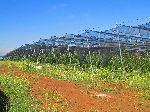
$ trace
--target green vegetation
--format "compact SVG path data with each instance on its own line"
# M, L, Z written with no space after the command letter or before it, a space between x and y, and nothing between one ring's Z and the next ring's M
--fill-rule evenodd
M0 74L0 79L1 85L4 89L4 93L9 97L10 103L10 110L8 111L13 112L37 112L41 111L36 107L36 104L32 104L31 101L32 103L32 98L29 96L28 91L28 87L24 82L24 81L19 79L19 78L12 76L14 75L8 74Z
M29 60L28 62L36 62L45 64L45 63L53 65L59 65L59 64L75 66L77 68L78 68L82 69L86 71L88 69L92 67L92 68L101 69L101 68L108 69L114 72L115 71L117 71L123 68L124 72L125 72L129 73L134 71L138 71L145 74L150 73L150 55L147 53L141 53L143 54L137 53L133 53L125 52L125 50L122 54L123 59L123 63L121 64L120 57L119 55L113 55L107 54L103 55L97 52L86 53L80 54L79 55L77 51L72 52L64 51L64 53L58 53L51 52L48 54L43 54L28 56L25 57L27 58L16 57L11 59L11 60L20 61L25 60ZM123 67L122 65L123 64Z

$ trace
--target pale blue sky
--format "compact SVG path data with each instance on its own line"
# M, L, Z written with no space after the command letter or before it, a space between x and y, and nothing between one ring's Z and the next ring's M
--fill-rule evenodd
M127 23L131 23L138 18L143 18L150 17L150 0L0 0L0 56L11 50L24 44L39 40L39 38L48 38L53 35L57 35L58 36L62 35L66 33L81 33L79 31L87 28L100 27L99 30L103 30L108 29L114 26L116 22L121 22L125 21ZM140 21L144 22L144 18Z

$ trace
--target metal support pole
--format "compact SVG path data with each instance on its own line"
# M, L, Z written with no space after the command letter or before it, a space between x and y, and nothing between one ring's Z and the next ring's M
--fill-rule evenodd
M119 30L119 26L120 25L116 24L117 31L117 35L119 47L119 52L120 56L121 66L123 77L124 79L125 77L124 68L123 64L123 60L121 46L120 41Z

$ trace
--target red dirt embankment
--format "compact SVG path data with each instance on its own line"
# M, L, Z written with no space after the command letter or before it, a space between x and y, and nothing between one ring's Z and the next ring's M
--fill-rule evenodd
M123 86L112 85L112 89L113 87L115 91L118 91L116 93L106 92L100 92L100 89L88 89L83 87L79 87L74 84L69 82L47 77L45 76L39 76L36 74L27 73L16 67L13 67L9 68L6 66L2 66L4 67L0 67L0 73L5 73L12 72L17 76L23 78L27 81L30 86L30 95L35 99L39 99L40 101L39 108L44 109L42 110L47 111L50 107L54 106L60 111L67 112L65 111L74 112L90 112L94 111L107 112L130 112L128 111L135 112L150 112L150 101L139 100L138 98L139 94L137 92L129 90L124 89ZM49 94L53 91L57 97L52 99L49 99ZM104 83L106 84L105 87L109 83ZM54 100L54 99L58 99L59 101Z

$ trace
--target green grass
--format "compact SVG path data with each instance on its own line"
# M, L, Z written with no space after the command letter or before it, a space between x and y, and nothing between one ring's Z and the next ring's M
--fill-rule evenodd
M8 111L13 112L40 112L40 110L35 106L37 106L36 104L32 104L32 99L29 95L28 90L29 90L27 85L25 85L25 83L21 80L18 79L10 74L0 74L0 79L1 85L4 89L4 93L10 98L10 110Z

